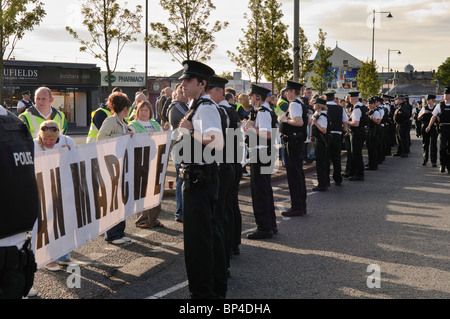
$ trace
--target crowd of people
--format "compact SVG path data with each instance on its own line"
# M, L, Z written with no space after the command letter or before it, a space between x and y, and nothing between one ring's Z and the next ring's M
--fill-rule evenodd
M428 95L423 102L424 106L414 114L407 96L374 96L364 100L357 90L350 91L346 98L340 100L332 89L313 96L313 90L296 81L288 81L278 96L261 85L252 84L249 91L236 94L235 90L227 86L228 80L217 76L212 68L200 62L188 60L183 62L183 73L174 89L166 88L153 106L144 92L137 92L133 102L118 88L114 89L105 102L91 114L91 123L86 143L127 135L156 132L172 129L171 156L177 173L176 188L177 207L174 216L176 221L183 223L185 263L192 298L225 298L230 270L230 258L240 253L242 222L238 199L240 179L249 173L253 212L257 228L247 235L248 239L255 240L271 238L278 233L271 180L272 164L279 157L286 170L291 202L290 208L282 212L282 216L293 217L307 214L307 193L303 163L315 161L317 184L312 191L328 191L332 179L337 187L346 179L350 181L364 181L364 170L377 170L394 147L398 147L393 156L408 157L410 142L411 118L422 124L416 135L423 137L423 166L430 160L433 166L437 166L437 135L441 135L440 154L441 172L450 171L449 151L450 129L450 88L445 89L444 100L435 106L436 95ZM43 151L65 147L76 148L74 141L67 135L67 123L64 114L51 106L53 99L51 90L41 86L35 93L35 103L29 100L30 92L23 92L28 99L22 102L20 117L34 139L34 151ZM161 210L160 206L138 213L135 226L142 228L165 227L158 219ZM131 240L125 233L126 222L124 221L105 232L105 240L111 244L120 245ZM192 152L179 157L177 145L181 141L189 141L192 148L204 151L200 157ZM73 263L69 254L45 266L50 270L59 270L61 264ZM244 146L225 137L229 129L242 132ZM208 161L205 150L214 150L221 160ZM342 170L341 153L344 148L347 152L346 167ZM362 152L365 144L368 152L368 162L364 164ZM13 246L22 247L25 239L16 237L17 241ZM245 148L242 159L237 155L239 146ZM0 239L0 246L4 246L4 239Z

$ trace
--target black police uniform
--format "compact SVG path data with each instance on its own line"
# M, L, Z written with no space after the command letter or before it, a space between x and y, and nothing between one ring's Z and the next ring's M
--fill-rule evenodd
M365 128L368 123L367 111L368 111L366 106L359 102L353 108L353 112L359 110L361 114L358 127L350 126L350 133L351 155L351 166L349 170L349 181L360 181L364 180L364 165L362 151L365 140Z
M308 109L304 102L299 97L296 100L291 102L287 111L286 115L290 117L294 107L302 109L302 115L303 125L300 127L291 125L285 122L280 123L279 129L282 140L285 145L285 154L286 170L291 202L291 208L281 214L284 216L301 216L307 213L306 205L307 193L306 189L305 174L303 169L304 147L304 142L306 138L306 128L308 124ZM299 83L291 81L287 81L286 89L293 89L299 91L303 85Z
M206 146L197 141L192 136L192 129L190 135L183 137L190 139L191 150L189 156L183 155L180 171L180 176L183 180L182 194L183 198L184 248L186 269L188 278L191 297L196 299L225 298L227 289L227 280L223 231L220 227L222 219L216 208L219 186L219 168L217 162L208 163L203 157ZM180 79L200 78L209 81L210 77L214 74L214 70L200 62L187 60L183 62L184 72ZM205 108L214 108L218 117L213 120L221 124L221 117L216 104L205 95L192 101L186 118L195 124L195 115L200 116ZM199 161L193 152L198 149L202 149L202 157ZM222 132L222 128L216 128Z
M330 184L329 171L329 167L330 167L328 150L329 150L328 144L329 142L329 121L328 117L326 113L321 111L319 114L315 113L314 117L315 115L318 122L321 117L326 117L327 128L327 132L325 134L320 131L316 125L312 125L311 130L311 134L315 139L316 172L317 175L318 185L311 190L316 191L325 191ZM319 98L317 98L315 103L318 104L326 105L326 101Z
M450 105L446 105L445 101L440 101L440 109L441 113L439 115L439 127L440 145L439 149L441 168L441 172L445 172L445 167L450 175ZM446 87L443 94L450 94L450 87Z
M330 92L329 97L327 94L327 115L330 123L329 132L330 130L328 150L330 162L333 166L333 180L337 186L341 185L343 179L341 173L342 175L341 155L343 139L343 114L345 114L345 110L339 105L332 101L332 98L334 101L334 93Z
M272 142L273 136L269 139L265 140L257 135L254 139L250 135L255 133L250 129L246 132L249 136L249 141L256 141L256 145L248 145L249 149L250 165L250 181L252 200L252 205L257 226L257 230L247 235L247 239L260 239L271 238L277 231L275 209L271 179L271 175L268 171L274 162L275 153ZM276 119L276 115L270 108L269 103L264 103L252 114L250 119L256 122L255 128L259 128L257 124L259 117L267 116L271 116L272 120L272 125ZM263 101L271 90L257 85L252 85L250 94L256 94L260 96ZM263 160L262 152L266 151L270 158L268 163Z
M237 176L234 170L238 169L235 165L238 162L237 157L237 146L240 141L239 139L227 140L226 135L228 129L232 130L227 133L234 134L239 125L240 121L239 117L235 109L229 105L230 104L224 99L218 103L219 110L222 112L223 121L222 125L226 130L222 132L224 133L225 143L224 151L220 152L221 162L219 165L219 187L217 207L217 214L221 219L221 227L223 234L227 269L230 267L230 260L232 247L236 247L235 237L236 238L235 232L239 231L239 239L241 234L239 226L241 222L240 210L236 211L235 203L238 201L238 188L236 188L236 180ZM225 90L225 86L228 80L222 78L214 75L211 79L208 89L219 88ZM242 173L242 168L240 170Z
M397 147L398 145L397 152L393 156L407 157L410 149L410 141L409 137L410 133L410 121L412 110L411 106L407 101L403 101L399 106L398 104L394 114L394 120L396 124L396 135ZM397 98L404 98L406 97L401 95Z
M31 239L27 233L31 231L37 219L39 207L38 192L34 167L34 144L31 136L25 124L13 114L0 106L0 197L2 205L0 212L0 299L19 299L27 295L33 284L36 265L31 247Z
M365 167L365 169L372 170L377 170L379 162L379 153L380 137L381 139L379 128L380 124L376 124L372 119L372 117L377 117L375 118L381 119L381 115L377 107L373 107L375 108L370 109L368 113L369 119L368 124L366 130L366 143L368 154L368 163ZM377 100L375 96L369 99L369 104L375 104Z
M422 112L421 118L422 126L421 134L422 138L422 149L423 153L422 160L422 165L426 165L429 159L430 159L433 167L437 167L437 144L438 134L437 123L434 123L431 127L429 132L425 132L428 126L432 117L432 113L436 105L428 105L428 104L423 107L426 112ZM436 95L427 95L427 102L432 99L436 99Z

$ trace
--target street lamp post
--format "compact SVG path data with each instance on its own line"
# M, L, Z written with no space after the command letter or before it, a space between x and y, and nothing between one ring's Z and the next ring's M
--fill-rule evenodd
M375 14L378 13L386 13L389 14L385 17L389 18L393 18L391 12L387 12L383 11L377 12L374 10L373 11L373 21L372 44L372 64L374 60L374 43L375 25Z
M397 52L400 56L401 52L400 50L394 50L388 49L388 93L390 89L389 73L390 71L390 52Z

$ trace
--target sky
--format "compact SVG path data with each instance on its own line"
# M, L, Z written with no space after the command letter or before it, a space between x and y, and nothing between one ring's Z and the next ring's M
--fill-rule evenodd
M345 1L341 0L300 0L300 24L306 35L315 55L313 45L317 40L320 27L326 34L326 45L332 49L337 45L342 49L362 61L370 60L372 53L372 31L375 24L375 58L379 72L387 70L389 54L390 69L402 71L407 64L412 64L417 71L428 71L435 70L450 56L448 30L450 30L450 1L412 0ZM104 62L94 58L90 55L79 51L80 44L64 28L69 25L87 39L88 34L82 23L81 6L84 0L42 0L47 14L41 24L28 33L17 45L13 55L18 60L62 62L92 63L106 71ZM216 20L229 22L229 27L215 34L217 48L212 54L212 58L208 63L218 74L237 71L237 67L230 60L226 50L239 50L239 39L244 36L242 29L247 29L247 21L243 17L248 8L248 0L212 0L216 7L209 19L212 25ZM142 34L137 35L138 41L126 45L119 58L119 64L116 71L128 72L133 69L137 72L145 72L145 55L144 32L145 18L142 18ZM149 48L148 69L149 76L168 76L180 70L182 66L177 62L172 61L172 56L157 49ZM281 0L283 15L282 22L289 26L288 33L289 39L293 42L294 0ZM149 0L149 22L166 22L167 14L159 5L159 0ZM141 3L145 15L145 0L117 0L122 6L127 2L127 8L132 8ZM387 12L391 12L393 19L386 18ZM400 54L392 50L401 50Z

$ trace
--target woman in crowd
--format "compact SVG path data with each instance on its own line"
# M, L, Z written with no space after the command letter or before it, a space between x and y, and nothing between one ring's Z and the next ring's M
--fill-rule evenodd
M132 136L134 133L128 126L125 119L128 115L129 110L131 103L126 94L119 92L113 92L108 99L108 106L111 111L111 115L106 118L102 124L98 132L97 141L109 139L126 135ZM125 236L126 221L123 221L113 227L105 233L105 240L113 244L118 245L131 241L131 238Z
M148 101L142 101L137 105L136 114L136 119L130 122L129 125L130 128L133 132L138 134L143 133L150 133L157 132L161 131L161 127L159 123L153 119L153 109L151 103ZM158 219L161 211L161 205L158 205L157 207L150 209L144 211L139 214L135 224L136 226L141 228L160 227L165 227ZM164 130L168 130L170 125L167 121L164 126Z
M35 146L35 152L51 150L60 149L65 147L71 150L76 148L76 144L73 139L68 136L64 135L60 133L59 126L57 122L52 120L47 120L40 125L40 129L38 135L34 140ZM74 263L72 262L70 253L69 253L50 263L45 266L45 268L51 271L57 271L61 269L59 265L66 265Z

